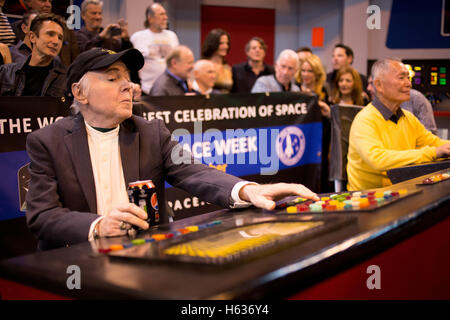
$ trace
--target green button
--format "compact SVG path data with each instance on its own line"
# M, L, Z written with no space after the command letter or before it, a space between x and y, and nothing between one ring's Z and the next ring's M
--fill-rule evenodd
M132 243L135 245L141 245L146 243L145 240L146 239L134 239L136 240L132 240Z

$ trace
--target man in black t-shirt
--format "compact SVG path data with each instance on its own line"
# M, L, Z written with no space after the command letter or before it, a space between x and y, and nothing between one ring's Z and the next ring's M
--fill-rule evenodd
M245 50L247 57L247 61L233 66L232 68L233 80L233 86L231 90L232 93L250 93L253 86L259 76L264 76L274 74L274 68L264 63L264 59L267 51L267 47L263 39L258 37L253 37L246 45Z
M0 67L0 95L5 96L63 96L65 92L66 73L65 68L61 63L58 56L62 46L63 38L63 23L60 17L53 14L39 14L32 22L30 28L30 41L32 45L32 54L26 61L5 65Z

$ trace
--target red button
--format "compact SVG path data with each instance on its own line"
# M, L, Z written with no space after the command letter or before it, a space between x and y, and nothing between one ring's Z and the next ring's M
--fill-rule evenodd
M301 212L304 212L309 210L309 206L303 204L301 205L297 205L297 210Z

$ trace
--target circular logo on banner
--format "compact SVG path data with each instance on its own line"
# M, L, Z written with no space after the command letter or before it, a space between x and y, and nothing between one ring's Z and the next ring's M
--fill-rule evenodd
M151 203L152 207L156 210L158 210L158 204L156 192L152 194L151 199Z
M276 145L276 151L280 160L284 165L288 166L292 166L298 163L302 157L304 153L305 149L305 137L301 129L297 127L293 126L288 126L283 129L279 134L277 138Z

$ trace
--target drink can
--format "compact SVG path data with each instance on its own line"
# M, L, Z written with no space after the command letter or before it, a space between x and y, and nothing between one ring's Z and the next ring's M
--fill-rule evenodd
M148 217L146 221L152 226L158 224L160 220L158 203L155 184L154 186L152 180L144 180L142 181L137 181L129 183L127 192L128 192L129 201L135 204L147 213Z

